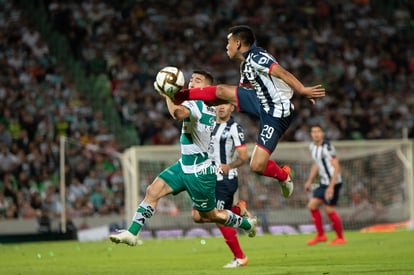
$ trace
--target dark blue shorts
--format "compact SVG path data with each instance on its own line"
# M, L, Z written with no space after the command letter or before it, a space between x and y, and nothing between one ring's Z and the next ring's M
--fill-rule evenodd
M283 135L290 125L293 119L293 109L290 116L281 118L275 117L265 112L261 106L254 90L243 87L237 87L237 93L238 111L244 113L251 115L259 119L260 123L258 137L256 141L257 145L267 150L270 155L275 149L281 136Z
M340 188L341 190L342 183L336 183L334 187L334 192L333 197L331 200L327 201L325 198L325 192L327 188L327 185L324 185L320 184L313 192L313 197L322 200L325 204L333 206L336 206L339 198Z
M229 179L225 177L223 180L219 181L216 182L216 195L217 209L226 209L230 210L233 204L234 196L235 193L238 187L238 180L237 178Z

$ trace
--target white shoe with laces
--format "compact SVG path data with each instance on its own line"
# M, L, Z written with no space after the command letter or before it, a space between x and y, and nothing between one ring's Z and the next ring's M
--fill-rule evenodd
M119 243L124 243L130 246L136 246L138 242L138 237L134 235L130 232L127 230L118 230L117 233L113 234L112 233L109 237L111 241L118 244Z
M234 258L227 264L222 267L226 268L234 268L246 266L248 263L248 259L249 258L245 257L241 259L239 258Z

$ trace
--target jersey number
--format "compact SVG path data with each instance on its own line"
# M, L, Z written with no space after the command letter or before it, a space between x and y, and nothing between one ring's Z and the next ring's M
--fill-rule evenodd
M268 125L264 125L264 126L260 134L260 135L262 138L267 140L271 138L274 132L274 128Z
M224 206L225 202L221 200L217 200L217 209L222 210L224 209Z

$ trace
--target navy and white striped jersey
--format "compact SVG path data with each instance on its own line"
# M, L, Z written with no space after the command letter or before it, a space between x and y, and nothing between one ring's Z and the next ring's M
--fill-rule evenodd
M274 57L263 49L255 46L252 46L245 54L244 52L245 61L241 63L240 71L241 75L240 85L243 86L250 85L254 89L262 107L266 113L270 114L275 117L285 117L289 116L294 107L290 100L293 95L293 89L286 83L282 79L275 77L270 74L271 68L278 63Z
M331 162L332 159L336 158L336 151L333 145L329 141L325 139L321 145L317 145L312 142L309 146L313 160L315 161L318 167L318 171L320 178L320 183L324 185L329 185L331 177L334 171L334 168ZM337 177L336 183L342 183L342 177L340 172Z
M216 167L220 164L228 164L232 162L236 157L236 153L235 155L236 148L245 145L245 141L244 130L233 118L229 118L231 119L225 123L216 123L215 127L212 133L210 144L210 150L209 152L211 157L215 163ZM237 176L237 168L229 169L228 178L231 179ZM223 175L217 173L217 180L223 180Z

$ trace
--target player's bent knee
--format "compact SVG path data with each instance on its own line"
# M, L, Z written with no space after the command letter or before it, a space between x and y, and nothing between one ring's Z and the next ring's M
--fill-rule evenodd
M193 209L192 212L192 218L195 223L203 223L202 219L199 212L197 210Z
M220 98L221 99L225 94L225 89L223 85L217 85L216 88L216 97Z
M319 209L320 205L319 202L313 199L312 198L308 204L307 203L307 208L310 210L315 210Z
M196 223L203 223L205 222L201 219L203 218L197 217L193 217L193 221Z
M234 102L235 100L235 92L232 90L234 89L233 86L221 84L216 86L216 97L219 99L225 100L230 102Z
M254 162L250 163L250 165L251 171L257 174L262 175L264 170L265 170L265 166L263 164L259 163L252 163Z

